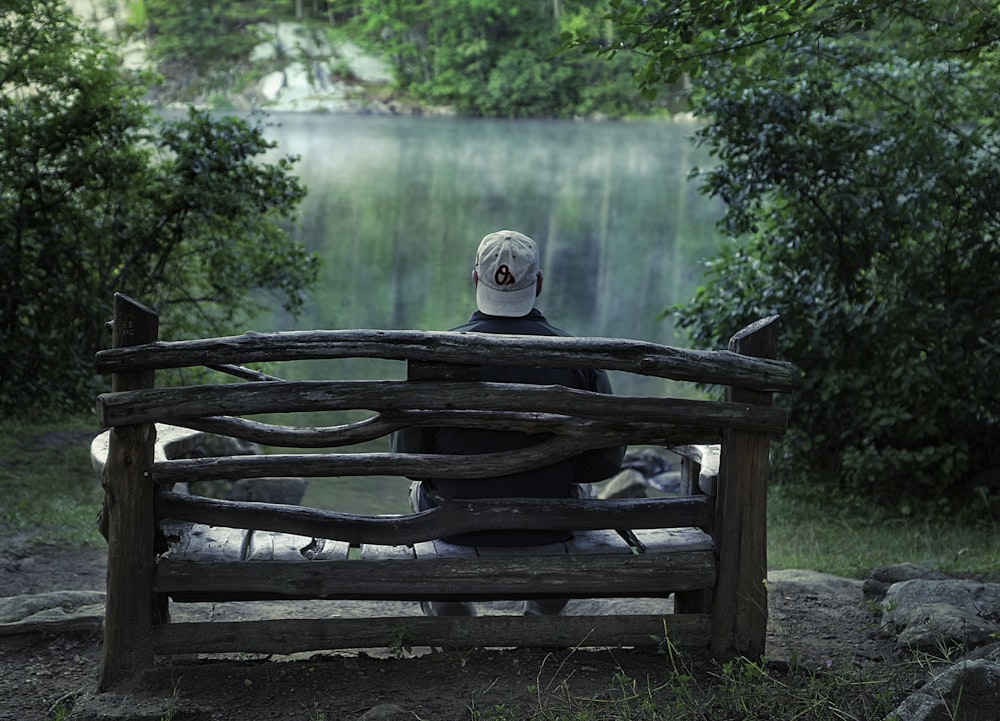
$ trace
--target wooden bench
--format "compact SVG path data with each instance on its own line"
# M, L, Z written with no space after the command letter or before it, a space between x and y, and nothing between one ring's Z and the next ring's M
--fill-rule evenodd
M237 337L158 342L156 313L123 295L116 295L112 349L97 353L96 370L111 374L111 390L97 399L99 422L110 431L102 478L106 493L103 514L109 546L105 644L99 685L106 690L127 682L162 655L229 652L278 653L325 649L386 647L402 639L412 646L645 646L668 637L679 646L707 649L718 658L763 655L766 626L766 490L770 436L784 431L787 411L771 406L772 394L792 388L793 366L773 359L779 319L758 321L734 336L727 351L693 351L624 339L505 336L472 333L356 330L243 334ZM195 479L311 478L313 483L336 483L339 476L481 477L546 465L589 448L620 444L665 446L685 455L681 496L611 500L510 500L450 501L422 513L368 516L297 506L215 500L172 491ZM416 612L391 617L339 618L325 610L316 617L236 622L169 622L172 603L299 599L398 601L477 600L552 598L665 598L654 613L605 615L425 617ZM470 377L481 364L525 362L540 366L601 368L682 382L725 386L725 401L595 394L561 387L479 383ZM548 440L501 458L405 454L357 449L402 427L451 425L545 432ZM336 358L390 359L407 363L406 379L283 381L245 367L249 363ZM470 548L435 540L460 532L501 528L574 528L573 541L530 548ZM186 434L178 428L226 435L294 452L174 460L163 450ZM298 428L251 415L362 410L360 420ZM155 388L154 374L165 369L203 366L223 372L218 381ZM156 444L157 427L169 443Z

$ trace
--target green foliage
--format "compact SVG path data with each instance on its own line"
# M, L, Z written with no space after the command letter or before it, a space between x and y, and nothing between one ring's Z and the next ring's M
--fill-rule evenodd
M606 18L615 30L611 37L576 28L567 33L565 42L608 57L624 52L636 53L644 60L636 81L646 95L655 95L667 85L712 74L721 64L745 72L748 78L778 76L786 66L796 64L794 52L786 57L785 52L819 39L862 38L876 44L892 44L911 61L940 57L939 51L961 56L971 62L992 54L997 32L996 9L989 5L930 0L916 4L908 0L879 0L842 2L803 0L769 3L756 0L641 0L609 0ZM768 47L778 55L768 56Z
M114 58L98 36L80 29L73 17L55 0L32 4L24 0L21 12L9 13L0 22L0 38L9 58L0 81L0 338L6 354L5 381L0 392L0 408L6 416L47 408L76 409L89 402L94 389L92 354L102 346L113 292L125 292L153 306L161 313L162 334L230 328L255 308L249 292L258 289L274 290L291 310L298 308L300 291L316 277L315 261L288 239L282 225L292 217L305 191L291 174L293 158L282 158L268 166L255 159L272 148L259 124L192 111L186 118L168 120L150 117L139 80L123 77Z
M424 103L450 106L463 115L511 117L567 117L600 113L618 116L648 112L655 106L640 97L630 79L638 64L634 58L624 58L612 65L578 53L559 53L562 28L598 27L602 19L592 9L584 5L556 16L547 4L529 0L501 3L490 0L398 3L391 0L362 0L352 28L394 64L399 90Z
M252 48L260 41L253 32L245 32L248 27L267 18L275 9L273 3L245 2L241 0L202 0L183 2L172 0L142 0L145 31L152 41L152 49L156 58L166 63L192 65L202 73L210 66L228 66L244 61Z
M707 281L690 304L677 310L679 321L699 343L717 346L748 320L776 312L784 318L782 357L797 363L803 379L791 398L793 411L789 432L780 442L775 466L780 478L836 490L840 495L883 502L906 514L942 514L980 498L969 492L966 480L979 469L995 466L1000 400L1000 313L995 302L1000 261L1000 160L995 102L998 10L955 13L950 3L922 3L918 11L900 2L772 5L751 2L663 4L615 2L624 41L648 54L642 82L649 88L682 72L696 74L695 107L709 121L699 136L718 158L718 166L702 173L704 191L720 197L729 205L722 227L734 240L709 266Z

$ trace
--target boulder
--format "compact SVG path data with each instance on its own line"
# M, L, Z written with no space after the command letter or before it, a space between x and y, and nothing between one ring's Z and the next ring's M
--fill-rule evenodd
M993 660L981 660L963 661L952 666L926 684L918 691L907 698L885 721L1000 721L1000 664Z
M963 580L935 579L913 579L891 584L881 603L882 616L881 627L884 632L897 636L897 645L902 649L936 652L960 646L968 650L990 643L1000 630L1000 584Z
M865 599L871 601L879 601L884 598L889 588L895 583L916 579L945 579L944 575L913 563L904 563L876 568L870 572L869 577L865 580L863 588Z

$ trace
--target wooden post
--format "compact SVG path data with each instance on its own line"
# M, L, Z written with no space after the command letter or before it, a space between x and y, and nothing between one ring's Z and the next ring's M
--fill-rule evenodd
M151 474L154 455L155 425L145 424L111 428L108 457L102 478L108 538L107 586L103 655L98 684L101 691L122 685L153 664L152 630L155 604L153 590L154 541L156 530L153 501L154 491ZM113 348L156 342L158 331L158 316L154 311L121 294L116 294L113 327ZM154 372L113 373L112 392L153 388Z
M682 454L681 471L681 496L703 495L699 481L701 470L701 459L699 454L690 449ZM674 592L674 613L678 614L695 613L711 613L711 589L700 589L692 591Z
M766 543L766 502L770 439L769 434L727 429L720 461L716 507L716 549L719 565L719 579L713 596L712 653L719 660L740 656L758 658L764 655L768 613L766 580L767 568ZM730 341L729 350L748 356L775 358L781 319L777 315L761 320L740 331ZM728 386L726 393L726 401L771 406L772 393Z

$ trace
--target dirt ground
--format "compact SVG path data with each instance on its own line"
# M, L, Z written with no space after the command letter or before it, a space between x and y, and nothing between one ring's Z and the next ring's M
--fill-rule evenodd
M493 650L428 652L416 657L323 654L283 661L192 659L157 668L140 692L122 696L94 693L102 638L96 623L94 629L57 636L30 634L0 638L0 718L21 721L68 719L238 720L417 719L440 721L501 716L503 709L521 709L525 716L542 703L577 708L589 701L605 699L616 688L624 694L633 682L641 689L668 683L673 671L666 656L622 649L595 651L559 651ZM768 654L779 673L788 664L814 669L877 663L893 656L894 643L877 632L877 618L859 594L828 593L800 583L772 584ZM104 590L105 555L102 549L31 548L0 553L0 595L31 594L54 590Z

